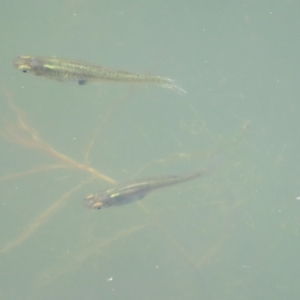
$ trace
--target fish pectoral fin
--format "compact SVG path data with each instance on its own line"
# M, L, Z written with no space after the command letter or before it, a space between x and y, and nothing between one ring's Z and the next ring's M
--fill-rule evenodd
M79 81L78 79L78 84L81 85L85 85L86 84L86 80L82 79L80 79Z

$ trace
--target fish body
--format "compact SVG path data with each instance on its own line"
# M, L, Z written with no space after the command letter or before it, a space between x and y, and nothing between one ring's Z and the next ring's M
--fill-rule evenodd
M19 70L25 73L31 73L35 75L59 81L71 81L76 82L80 85L83 85L87 83L98 83L103 81L114 82L133 83L148 84L152 84L171 89L181 94L187 93L186 91L174 84L173 80L169 78L152 75L133 73L125 71L116 70L79 61L59 58L51 57L25 56L17 56L13 62L14 66Z
M84 199L84 203L87 208L94 209L99 209L103 207L117 206L126 204L143 198L149 193L154 190L184 182L188 181L201 176L206 172L203 170L184 175L174 175L164 176L149 178L142 179L120 184L111 189L94 194L89 195Z

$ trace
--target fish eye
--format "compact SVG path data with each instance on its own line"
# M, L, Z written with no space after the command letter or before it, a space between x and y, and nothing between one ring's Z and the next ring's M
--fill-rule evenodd
M22 65L18 66L18 69L24 73L27 73L30 69L30 67L26 65Z
M93 204L93 208L98 210L102 208L103 204L100 202L95 203Z

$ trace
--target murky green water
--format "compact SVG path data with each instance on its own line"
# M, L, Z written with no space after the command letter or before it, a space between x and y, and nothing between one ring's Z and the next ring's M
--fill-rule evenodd
M274 299L299 299L298 269L299 237L299 104L298 13L300 6L296 1L154 1L92 1L57 1L3 2L0 6L1 45L0 124L0 198L0 299L9 299ZM13 58L19 55L57 56L85 61L117 69L156 74L172 78L189 93L185 97L158 87L107 83L85 86L51 81L19 72L12 65ZM151 193L140 202L98 211L90 211L83 208L82 200L87 195L112 186L99 178L99 172L118 182L158 175L184 173L207 166L217 158L217 162L207 176L190 182Z

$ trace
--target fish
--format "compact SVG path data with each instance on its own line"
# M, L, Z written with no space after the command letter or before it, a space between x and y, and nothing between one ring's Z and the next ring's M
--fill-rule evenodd
M99 83L103 81L112 82L146 84L153 84L170 89L180 94L188 94L185 90L175 84L172 79L155 75L142 74L112 69L79 61L61 58L51 57L27 56L18 56L13 61L13 63L16 68L24 73L31 73L37 76L41 76L46 78L64 82L76 82L80 85L84 85L88 83Z
M84 198L84 206L89 209L99 209L107 207L124 205L141 199L151 192L158 189L181 183L197 178L205 174L207 170L198 170L198 171L191 173L183 175L168 175L149 178L135 180L123 183L121 183L110 189L93 194L91 194Z

